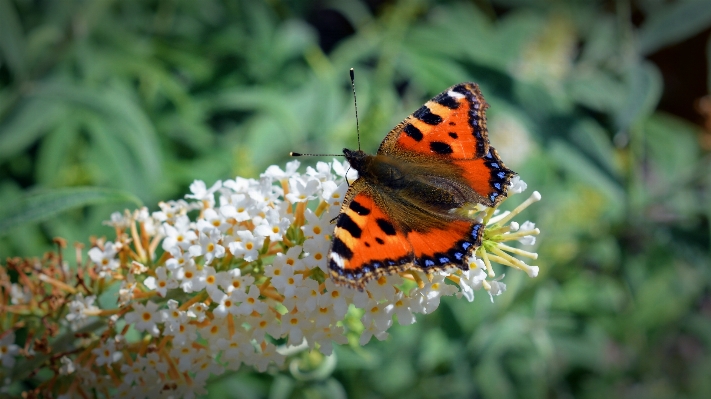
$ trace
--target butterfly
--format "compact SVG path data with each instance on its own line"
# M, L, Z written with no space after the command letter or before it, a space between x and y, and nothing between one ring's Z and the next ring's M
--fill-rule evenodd
M504 165L494 148L489 145L485 113L488 106L476 83L462 83L451 87L426 103L387 134L375 155L369 155L360 150L342 150L350 166L358 171L358 177L349 187L337 218L327 263L331 277L338 284L360 289L370 280L411 269L430 273L454 266L468 271L467 260L481 244L484 227L482 223L457 210L476 203L493 208L505 198L510 179L516 174Z

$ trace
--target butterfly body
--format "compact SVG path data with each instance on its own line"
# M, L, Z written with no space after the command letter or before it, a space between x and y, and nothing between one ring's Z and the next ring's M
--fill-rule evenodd
M349 188L336 223L329 259L330 274L336 282L361 289L367 280L413 268L429 273L453 266L468 270L467 260L481 244L483 225L459 210L470 204L495 205L505 197L508 182L515 173L505 167L488 141L484 111L487 105L475 83L464 83L452 87L431 100L396 127L386 137L375 156L359 150L344 149L344 154L351 166L359 172L359 177Z

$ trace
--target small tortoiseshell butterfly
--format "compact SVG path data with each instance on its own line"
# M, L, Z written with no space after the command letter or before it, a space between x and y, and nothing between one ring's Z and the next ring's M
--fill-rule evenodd
M360 150L343 149L344 155L360 176L350 185L336 221L328 262L331 275L336 283L362 289L366 281L412 268L429 273L452 266L468 271L467 259L481 245L484 225L457 210L467 205L480 204L490 207L495 206L506 197L509 182L515 173L505 167L494 148L489 145L485 111L488 106L475 83L461 83L450 88L430 100L387 134L375 155L369 155Z

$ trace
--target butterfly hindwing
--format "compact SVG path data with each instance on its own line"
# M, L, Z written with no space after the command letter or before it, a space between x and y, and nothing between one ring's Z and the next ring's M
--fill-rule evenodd
M481 196L479 203L490 207L495 206L503 200L506 196L510 179L516 174L513 171L505 167L494 147L489 147L489 150L485 156L481 158L468 160L455 160L451 162L462 170L461 178L476 192Z
M413 257L412 248L405 235L379 204L378 194L362 179L358 179L350 187L337 220L328 262L331 275L334 280L340 283L354 287L361 287L363 283L380 276L404 270L412 263Z
M431 229L422 232L414 231L409 232L407 236L413 248L415 257L414 262L414 267L429 273L452 266L465 270L469 269L467 261L473 252L480 246L484 229L482 224L473 220L457 220L448 223L441 228Z
M489 107L475 83L462 83L451 87L429 101L392 130L386 137L378 150L378 154L397 156L401 156L405 153L424 155L429 155L451 159L471 159L480 158L488 153L489 145L488 132L486 126L485 110Z

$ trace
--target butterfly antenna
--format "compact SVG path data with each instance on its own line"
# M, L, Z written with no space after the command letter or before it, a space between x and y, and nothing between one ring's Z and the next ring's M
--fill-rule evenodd
M290 152L290 154L289 155L293 157L308 156L333 156L337 157L340 156L344 156L344 154L316 154L306 153Z
M359 152L361 149L360 140L359 125L358 118L357 105L357 101L355 88L354 79L354 69L350 67L350 77L352 89L354 100L355 113L356 119L357 134L358 142L358 146Z

